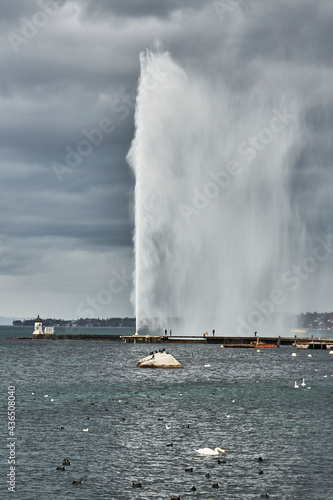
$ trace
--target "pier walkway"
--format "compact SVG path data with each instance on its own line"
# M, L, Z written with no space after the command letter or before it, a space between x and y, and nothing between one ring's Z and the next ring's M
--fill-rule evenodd
M54 341L58 340L67 341L105 341L129 343L172 344L180 343L185 344L218 344L225 347L246 348L256 347L257 337L210 336L205 335L201 336L173 336L135 335L126 336L103 334L60 334L54 333L52 334L40 334L29 337L17 338L11 340L50 340ZM281 345L292 345L299 348L316 349L333 349L333 338L309 338L301 337L299 339L296 335L292 337L266 337L260 336L260 344L274 344L277 348Z

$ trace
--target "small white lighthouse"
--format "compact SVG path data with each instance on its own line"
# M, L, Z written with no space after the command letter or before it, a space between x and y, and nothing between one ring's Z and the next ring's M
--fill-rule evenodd
M39 315L38 315L36 319L35 320L35 324L34 328L33 337L36 337L40 335L46 334L46 335L55 333L54 332L54 327L45 327L44 331L43 333L42 324L42 320Z
M34 330L33 335L38 335L43 334L42 325L42 320L39 315L38 315L36 319L35 320Z

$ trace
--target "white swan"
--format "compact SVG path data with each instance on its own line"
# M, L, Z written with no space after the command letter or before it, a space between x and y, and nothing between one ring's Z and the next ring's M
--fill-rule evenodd
M198 454L206 456L217 456L221 454L225 454L228 453L224 450L220 448L216 447L214 450L209 448L203 448L194 450L198 453Z
M295 380L295 383L294 388L299 388L299 386Z
M305 387L306 385L304 377L301 385L301 386Z

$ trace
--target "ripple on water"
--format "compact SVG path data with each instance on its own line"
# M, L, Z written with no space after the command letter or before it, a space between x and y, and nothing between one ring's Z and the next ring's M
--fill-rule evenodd
M331 456L330 437L331 431L331 400L332 384L330 356L325 352L315 352L311 360L301 353L296 362L290 355L290 347L258 353L253 350L222 349L217 346L174 345L168 349L186 367L182 371L145 370L136 368L136 361L148 353L150 347L115 344L67 342L12 342L6 345L6 354L1 357L2 380L17 387L18 480L20 487L16 495L18 500L68 498L81 500L110 498L116 500L153 499L169 500L173 496L204 498L245 499L258 498L267 491L271 498L298 500L331 498L332 479L326 470ZM220 446L228 451L225 464L215 459L196 456L194 448ZM294 380L301 382L304 377L311 390L293 390ZM55 470L66 456L71 463L64 472ZM132 481L142 483L142 488L132 488ZM81 485L72 485L72 480L82 479ZM193 467L193 473L184 472L187 467ZM217 482L221 487L215 490L211 485ZM189 491L193 484L197 487L196 493ZM88 427L90 432L81 432Z

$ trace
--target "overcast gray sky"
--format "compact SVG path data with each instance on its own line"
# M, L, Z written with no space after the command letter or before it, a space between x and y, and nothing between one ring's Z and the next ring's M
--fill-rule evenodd
M226 0L215 2L204 0L44 0L0 0L0 117L0 208L0 317L32 317L36 315L69 318L92 316L132 316L134 312L129 298L132 290L133 256L133 200L134 176L125 159L134 133L134 106L139 70L139 53L159 41L184 69L218 81L222 78L230 86L242 87L262 74L273 82L276 75L284 74L303 103L305 140L294 188L294 195L307 228L307 237L314 244L317 236L332 234L332 157L333 5L331 0L280 0L274 3L263 0ZM303 303L307 309L332 309L331 277L326 269L320 301Z

